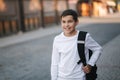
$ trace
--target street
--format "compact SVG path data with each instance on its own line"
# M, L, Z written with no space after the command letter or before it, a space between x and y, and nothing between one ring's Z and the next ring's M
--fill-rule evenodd
M60 33L59 32L57 33L51 34L43 37L20 43L11 45L5 47L1 47L0 50L0 80L50 80L50 68L51 62L52 44L53 40L56 35ZM119 59L120 53L120 41L119 43L120 37L120 23L96 23L94 24L89 24L83 27L77 27L78 30L81 30L88 31L91 35L103 48L103 52L100 58L97 63L98 67L98 79L96 80L120 80L120 57Z

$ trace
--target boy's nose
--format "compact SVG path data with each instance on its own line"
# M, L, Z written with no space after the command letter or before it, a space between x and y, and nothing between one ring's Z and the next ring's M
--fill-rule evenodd
M69 27L69 24L67 23L66 22L65 27Z

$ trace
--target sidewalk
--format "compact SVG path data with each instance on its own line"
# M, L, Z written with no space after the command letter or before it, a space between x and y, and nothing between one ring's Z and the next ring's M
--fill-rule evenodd
M32 31L24 33L23 32L19 32L18 34L6 37L2 38L0 38L0 47L3 47L18 43L19 43L30 40L38 38L43 37L49 34L49 35L53 33L59 32L60 30L59 26L57 27L58 26L54 26L51 28L52 27L48 28L41 28L37 30Z
M0 47L3 47L11 45L18 43L19 43L30 40L43 37L49 35L54 34L52 33L57 33L61 31L60 25L54 25L54 26L46 28L41 28L37 30L24 33L21 32L15 35L2 38L0 38ZM114 14L110 14L104 17L91 17L93 18L85 17L81 17L79 18L80 24L79 28L80 27L82 27L92 23L103 23L108 22L106 23L111 22L117 22L118 23L119 22L120 24L120 20L117 19L120 19L120 13L116 13Z
M55 26L45 28L41 28L37 30L32 31L24 33L21 32L16 35L6 37L2 38L0 38L0 47L3 47L11 45L18 43L24 42L30 40L38 38L41 38L45 36L50 35L54 33L58 33L62 31L61 27L59 26L61 25L53 25ZM82 27L88 25L86 24L80 24L79 28L80 27Z
M79 22L82 23L107 23L105 22L110 23L120 23L120 12L116 12L118 13L111 14L105 15L107 16L94 17L95 16L91 17L79 17Z

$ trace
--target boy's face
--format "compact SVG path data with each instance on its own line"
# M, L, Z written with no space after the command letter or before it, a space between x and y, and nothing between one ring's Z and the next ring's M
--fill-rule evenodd
M75 21L71 15L67 15L69 16L65 16L61 18L61 23L64 34L64 35L68 35L69 36L73 34L75 32L75 28L78 23L78 20L76 23Z

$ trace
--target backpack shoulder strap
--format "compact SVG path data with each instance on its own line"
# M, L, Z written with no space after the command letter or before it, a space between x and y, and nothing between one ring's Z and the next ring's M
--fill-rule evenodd
M77 44L78 52L80 59L78 62L78 65L81 61L85 67L86 64L86 60L84 52L85 54L85 46L84 48L85 44L85 40L87 32L83 31L80 31L78 35L78 39Z

